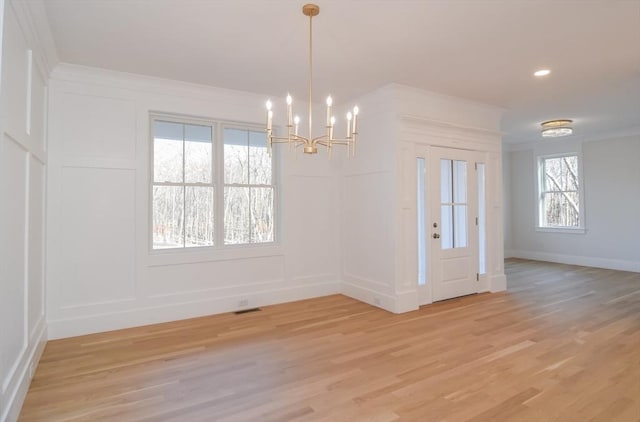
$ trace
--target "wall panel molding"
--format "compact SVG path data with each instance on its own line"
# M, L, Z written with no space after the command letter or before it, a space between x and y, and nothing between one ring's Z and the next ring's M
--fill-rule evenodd
M242 295L205 298L177 303L170 303L161 305L131 308L122 311L48 320L49 338L54 339L80 335L91 333L179 320L235 311L242 308L238 306L240 300L248 300L248 307L263 306L280 303L336 294L340 293L340 283L336 280L327 280L326 282L294 286Z

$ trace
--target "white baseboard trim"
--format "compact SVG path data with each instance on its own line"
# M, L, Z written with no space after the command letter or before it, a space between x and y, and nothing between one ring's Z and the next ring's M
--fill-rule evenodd
M418 293L415 291L406 292L394 295L384 293L359 285L355 282L343 280L341 285L342 289L342 294L357 300L385 310L394 313L402 313L412 311L418 309Z
M493 293L507 290L507 279L505 274L497 274L499 275L494 275L490 277L489 282L489 291Z
M239 295L226 295L222 297L215 297L151 306L140 306L127 310L62 319L48 320L48 326L49 339L56 339L160 323L236 311L244 309L270 305L341 293L340 281L326 281L280 289L274 289ZM248 300L247 306L239 307L238 303L242 300Z
M341 293L344 295L360 301L393 313L395 310L395 298L387 294L376 291L356 284L352 282L343 281L341 284Z
M41 324L35 330L37 334L32 338L36 339L30 345L30 350L24 354L23 361L19 363L17 374L17 380L9 384L15 386L5 393L6 399L4 407L0 407L0 421L5 422L12 422L17 421L24 401L30 385L31 379L33 375L44 350L47 340L47 327L43 319Z
M634 272L640 272L640 262L605 258L591 257L561 254L533 251L511 250L511 257L516 258L527 259L582 266Z
M419 294L417 290L411 290L403 292L396 294L395 307L395 313L402 313L414 311L419 309Z

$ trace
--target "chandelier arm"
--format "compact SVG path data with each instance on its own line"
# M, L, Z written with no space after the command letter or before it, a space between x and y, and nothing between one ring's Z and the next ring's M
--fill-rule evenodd
M348 139L335 139L333 140L320 140L316 142L317 144L325 146L339 145L343 145L347 146L351 145L353 141Z
M301 143L305 143L305 139L304 138L300 139L293 139L289 140L289 138L283 137L274 137L270 138L271 143L286 143L290 142Z
M319 136L312 139L310 140L314 143L318 143L318 141L323 140L326 138L328 139L328 135L326 134Z

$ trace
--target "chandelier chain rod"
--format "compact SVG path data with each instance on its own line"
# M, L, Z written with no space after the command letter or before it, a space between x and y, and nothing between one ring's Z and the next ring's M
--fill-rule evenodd
M310 22L309 25L309 133L308 131L310 137L312 133L312 84L313 78L312 80L313 75L312 70L313 69L312 64L312 23L313 17L311 14L309 17Z

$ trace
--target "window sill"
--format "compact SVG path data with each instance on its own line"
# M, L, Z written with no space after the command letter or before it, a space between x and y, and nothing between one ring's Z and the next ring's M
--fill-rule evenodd
M536 231L541 232L553 233L572 234L586 234L586 229L584 228L578 228L544 227L536 227Z
M153 250L149 252L148 259L148 267L175 265L208 262L238 260L256 258L260 258L284 255L283 248L279 243L269 243L267 244L241 245L236 246L214 247L207 247L179 249Z

